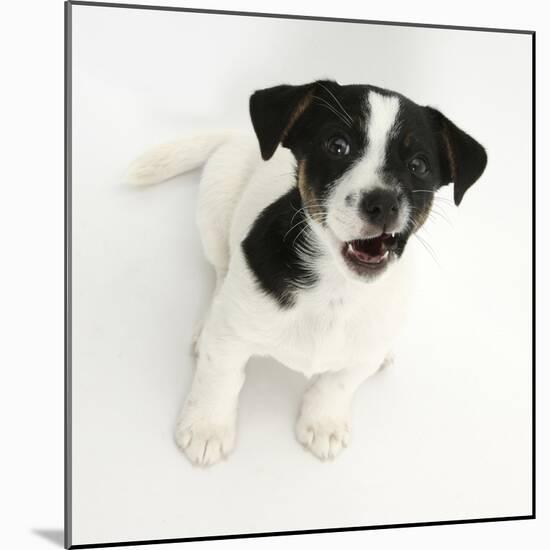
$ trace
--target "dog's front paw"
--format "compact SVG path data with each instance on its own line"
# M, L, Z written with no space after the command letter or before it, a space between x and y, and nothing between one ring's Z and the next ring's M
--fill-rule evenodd
M312 414L302 411L296 425L296 435L299 442L301 443L317 457L322 460L333 459L348 445L350 437L350 424L349 417L345 414L341 416L326 416Z
M194 465L203 466L210 466L225 458L233 450L236 436L236 422L232 420L203 418L194 420L190 415L183 415L176 426L175 438L177 445Z

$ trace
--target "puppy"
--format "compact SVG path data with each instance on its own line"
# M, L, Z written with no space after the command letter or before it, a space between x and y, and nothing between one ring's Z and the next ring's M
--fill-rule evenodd
M350 440L350 406L355 389L384 363L404 317L410 280L407 242L429 216L434 194L442 186L453 182L456 206L485 169L487 158L484 148L436 109L418 105L399 93L367 85L343 85L326 80L303 85L282 85L257 91L250 97L250 114L256 138L220 133L191 138L163 145L140 157L131 168L129 178L136 186L155 183L204 165L198 203L198 224L205 254L218 276L212 303L196 340L197 366L192 386L177 423L175 440L194 465L212 465L230 453L234 447L239 393L245 379L245 366L251 355L269 356L312 379L304 395L296 425L296 438L320 460L337 456Z

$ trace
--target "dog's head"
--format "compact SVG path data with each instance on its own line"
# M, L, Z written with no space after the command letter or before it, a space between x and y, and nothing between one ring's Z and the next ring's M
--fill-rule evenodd
M301 86L283 85L257 91L250 97L250 112L263 160L271 158L279 144L291 150L297 161L297 183L304 207L316 232L328 244L336 259L346 271L364 280L372 278L401 256L410 236L422 226L430 212L434 193L443 185L454 183L454 203L459 204L467 190L483 173L487 160L486 152L480 144L435 109L418 105L398 93L366 85L340 85L332 81L319 81Z

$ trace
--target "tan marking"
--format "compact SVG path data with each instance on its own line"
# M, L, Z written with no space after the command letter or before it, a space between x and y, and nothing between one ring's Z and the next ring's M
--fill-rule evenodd
M283 142L286 137L293 126L298 119L304 112L311 103L313 99L313 95L314 91L311 90L307 93L306 93L293 112L290 117L287 125L283 131L280 138L280 142Z
M304 159L298 162L298 187L302 201L304 207L312 218L314 221L317 217L319 222L322 220L323 213L318 201L311 187L309 186L305 172L305 167L306 163Z
M415 225L413 229L413 233L416 233L424 224L428 218L430 213L433 202L433 194L429 197L429 201L418 214L414 221Z
M458 174L456 160L454 155L453 150L449 136L446 128L444 124L443 129L443 138L449 162L451 174L451 181L455 184Z

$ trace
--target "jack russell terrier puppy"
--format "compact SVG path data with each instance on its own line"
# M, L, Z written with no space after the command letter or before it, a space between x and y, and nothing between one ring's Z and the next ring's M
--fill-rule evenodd
M487 158L484 147L435 109L417 104L398 93L368 85L342 85L326 79L302 85L282 85L254 92L250 99L250 114L256 137L236 137L229 133L214 133L165 144L139 157L130 168L128 182L138 185L153 184L205 165L201 179L197 218L205 255L214 268L218 279L212 303L196 339L197 365L192 386L177 421L176 442L194 465L212 465L230 453L234 447L239 394L245 379L245 366L251 355L269 356L312 379L304 395L296 425L297 439L319 459L333 459L350 441L350 407L354 391L385 362L404 316L410 285L406 247L408 240L428 218L436 190L452 181L456 206L485 169Z

